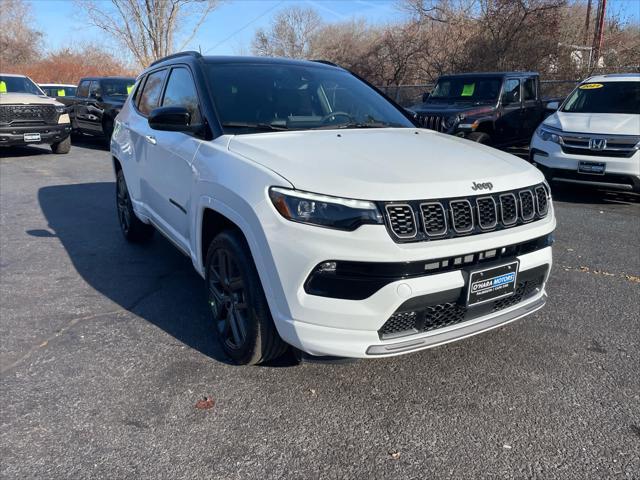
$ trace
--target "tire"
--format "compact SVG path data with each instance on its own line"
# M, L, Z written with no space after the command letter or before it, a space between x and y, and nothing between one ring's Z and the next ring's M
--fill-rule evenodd
M491 143L491 138L487 133L481 132L471 132L466 138L472 141L483 144L488 145L492 144Z
M60 142L52 144L51 145L52 152L55 154L68 154L71 148L71 139L69 135L65 139Z
M208 248L206 262L206 276L207 294L218 342L227 356L240 365L253 365L273 360L283 355L290 348L280 337L274 325L261 283L248 246L243 236L237 231L227 230L216 236Z
M114 127L114 123L112 118L108 118L104 120L102 129L105 136L108 142L110 142Z
M134 211L124 176L123 171L119 170L117 173L116 192L116 204L119 224L122 232L126 240L133 243L144 243L150 240L154 232L153 226L146 224L139 220Z

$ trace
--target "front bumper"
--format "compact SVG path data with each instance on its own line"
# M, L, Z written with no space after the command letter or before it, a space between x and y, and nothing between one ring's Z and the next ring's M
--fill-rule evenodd
M549 181L577 184L593 185L604 188L640 192L640 150L637 150L631 157L610 157L598 155L582 155L565 153L559 144L549 141L544 141L535 133L530 146L530 161L535 164L545 175ZM579 162L605 163L605 174L578 173Z
M372 295L360 300L326 297L308 294L305 290L305 281L317 265L327 260L382 263L387 262L424 262L428 264L430 260L485 251L522 243L549 235L556 227L552 208L546 218L529 224L505 230L447 240L404 244L394 244L384 226L364 225L354 232L343 232L279 220L265 231L287 308L271 308L278 331L285 341L312 355L328 355L359 358L397 355L435 346L482 332L521 317L541 307L545 293L544 288L552 262L550 246L516 256L520 263L519 274L542 267L544 277L535 292L519 303L497 311L487 311L446 327L389 339L380 334L381 328L406 302L440 294L460 296L467 286L469 266L440 273L396 280L383 286Z
M4 126L0 127L0 146L20 146L32 144L51 144L63 141L71 132L71 124L56 124L54 125L22 126ZM31 133L40 133L40 142L25 141L24 135Z

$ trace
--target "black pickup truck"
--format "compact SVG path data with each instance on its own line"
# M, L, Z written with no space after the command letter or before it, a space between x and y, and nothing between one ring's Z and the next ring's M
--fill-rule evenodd
M113 131L114 121L132 89L135 82L135 78L119 77L90 77L81 79L74 96L57 97L59 101L66 105L70 114L73 131L77 133L84 133L94 135L101 135L109 139Z
M540 96L539 75L534 72L504 72L500 73L472 73L440 76L432 92L423 94L423 103L410 107L409 111L413 113L417 122L423 127L469 139L477 142L499 147L518 145L529 142L536 128L550 112L545 106L554 99L541 100Z

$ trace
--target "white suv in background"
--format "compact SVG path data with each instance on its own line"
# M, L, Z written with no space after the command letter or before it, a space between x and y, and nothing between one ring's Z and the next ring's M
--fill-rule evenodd
M592 77L581 83L567 98L557 112L547 118L536 131L531 142L531 159L545 174L548 180L570 183L585 184L640 193L640 74L613 74Z
M206 281L214 336L235 362L249 365L275 358L292 346L315 356L374 357L396 355L439 345L498 327L540 309L545 304L545 286L552 263L551 245L556 224L548 188L541 173L527 162L488 147L416 127L404 111L363 81L342 68L322 62L240 57L204 57L192 51L161 59L143 72L116 120L111 146L117 183L117 209L123 235L130 241L145 241L157 229L191 259L196 270Z

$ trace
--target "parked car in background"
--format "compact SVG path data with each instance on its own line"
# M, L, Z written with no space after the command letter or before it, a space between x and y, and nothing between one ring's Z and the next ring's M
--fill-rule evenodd
M20 146L34 144L49 144L53 152L59 154L65 154L69 152L71 144L69 136L71 131L70 119L64 105L49 97L29 78L23 75L15 75L0 73L0 146Z
M536 72L503 72L499 73L473 73L441 76L432 92L424 94L423 103L408 109L415 113L417 120L423 127L469 139L480 143L502 147L528 143L534 131L544 118L546 101L540 99L539 76Z
M531 141L530 158L550 181L591 185L640 193L640 74L612 74L591 77L580 84L567 98L554 114L547 118L537 130Z
M552 264L551 247L556 223L549 190L541 173L526 161L491 148L417 127L405 112L347 70L324 63L259 57L203 57L194 51L161 59L146 69L118 117L110 145L117 183L116 206L121 229L128 242L145 242L157 229L191 260L198 273L206 279L212 334L229 357L241 365L263 362L283 354L289 345L313 355L372 358L397 355L445 344L498 327L542 309L546 298L545 287Z
M53 98L69 96L75 96L77 86L68 84L39 84L39 86L44 92L48 96Z
M114 126L114 120L125 102L135 83L135 79L127 77L87 77L80 80L75 95L59 97L60 101L68 107L74 132L87 134L104 136L110 139Z

